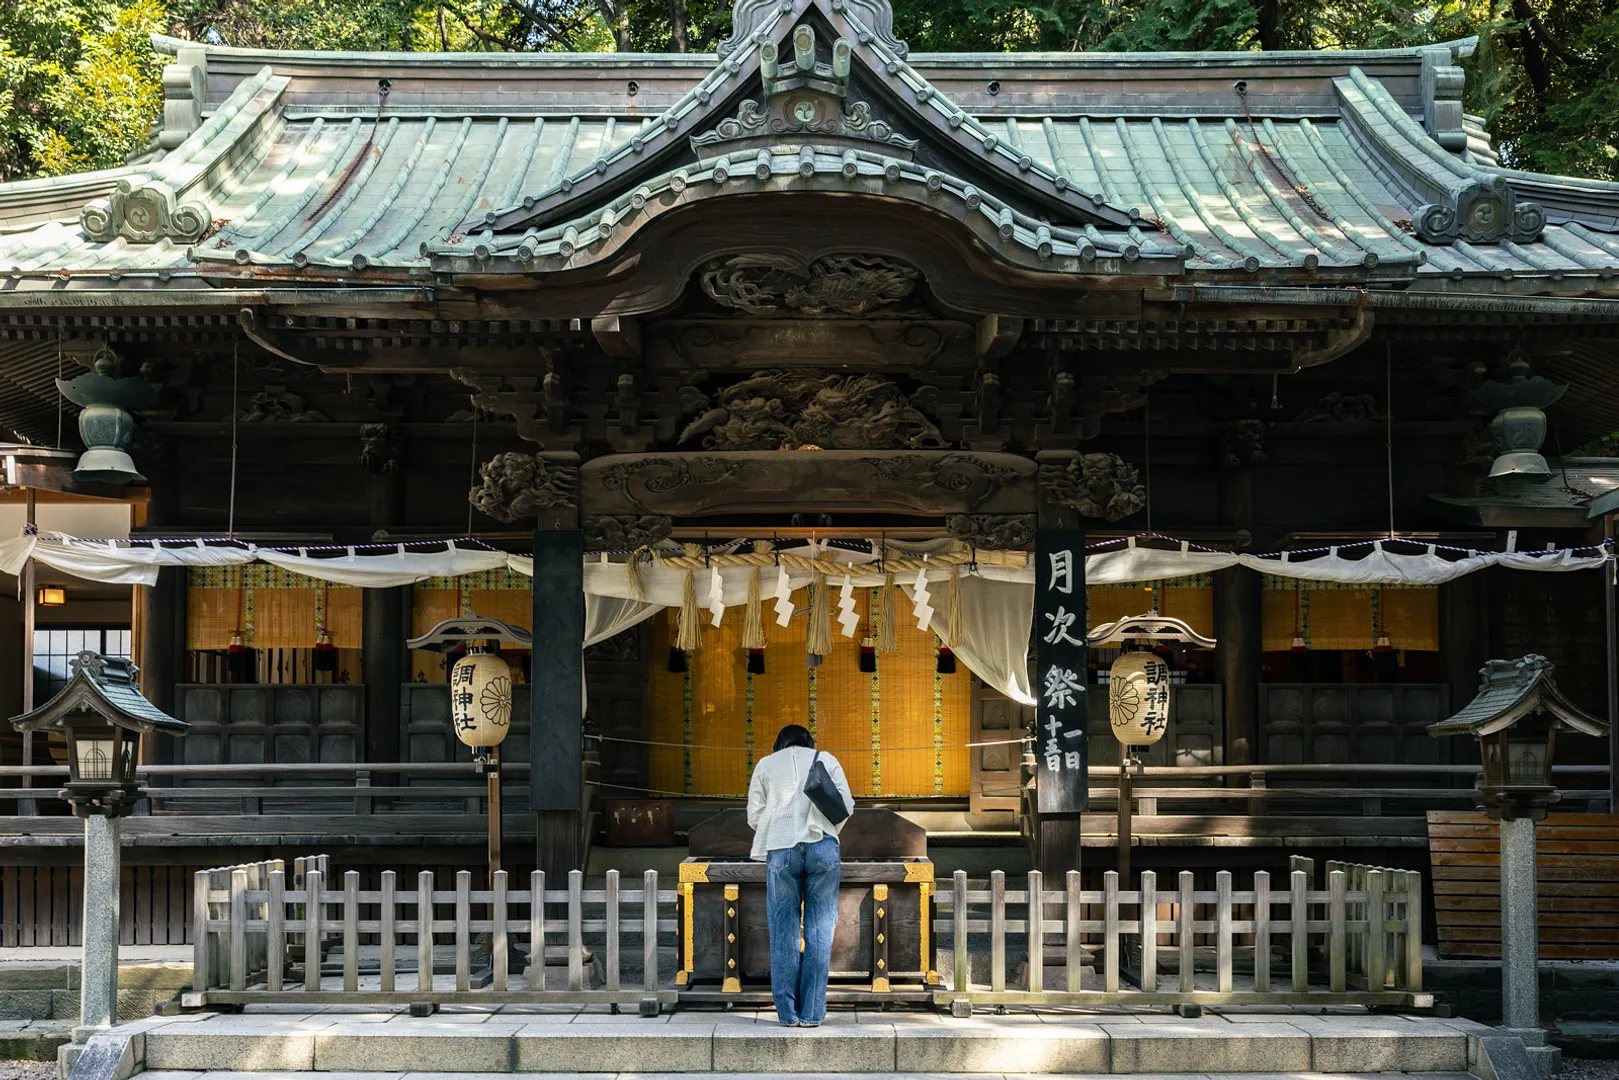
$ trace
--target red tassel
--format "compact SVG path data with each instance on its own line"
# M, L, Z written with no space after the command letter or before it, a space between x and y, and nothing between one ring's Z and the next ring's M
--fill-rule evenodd
M689 670L688 653L678 647L670 646L667 668L670 673L684 673Z
M337 669L337 651L328 633L323 629L317 636L317 640L313 648L312 666L314 671L325 673L335 673Z
M747 650L746 665L746 671L751 674L762 675L766 673L765 658L765 650L761 648L751 648Z
M858 666L858 670L863 673L875 673L877 669L877 655L874 641L870 638L866 638L861 642Z
M956 658L949 647L941 646L938 651L936 662L936 673L941 674L955 674L957 670Z

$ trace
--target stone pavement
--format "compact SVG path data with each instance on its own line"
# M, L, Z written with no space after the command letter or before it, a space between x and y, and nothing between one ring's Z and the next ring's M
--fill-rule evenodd
M423 1080L430 1073L658 1074L883 1073L1011 1076L1023 1074L1254 1074L1467 1073L1478 1068L1479 1038L1495 1031L1471 1021L1333 1011L1248 1007L1186 1020L1165 1010L1132 1012L1053 1007L958 1019L936 1011L835 1009L821 1029L783 1029L770 1010L700 1011L689 1008L652 1018L611 1014L606 1006L506 1006L495 1008L450 1005L431 1017L352 1007L257 1006L237 1015L206 1013L138 1020L100 1038L127 1039L125 1074L145 1069L147 1080L235 1080L234 1073L342 1073L365 1074L365 1080Z

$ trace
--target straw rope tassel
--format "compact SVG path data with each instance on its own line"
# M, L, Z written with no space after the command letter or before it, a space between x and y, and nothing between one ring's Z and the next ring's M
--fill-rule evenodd
M694 576L694 570L688 569L685 576L682 602L678 619L676 647L688 653L698 650L700 643L699 611Z
M817 574L813 580L812 586L811 607L807 633L806 649L808 653L820 656L824 656L831 652L831 621L829 591L825 574Z
M952 567L948 582L945 599L945 624L944 643L947 647L954 648L960 643L963 637L963 614L961 596L960 567Z
M876 650L878 654L892 653L897 650L896 627L895 576L892 571L885 574L880 595L880 616L876 630Z
M651 548L644 545L632 551L625 565L625 572L627 587L631 599L643 603L648 601L643 572L643 560L653 558Z
M761 597L761 574L759 568L755 567L750 574L748 586L742 644L745 649L762 649L766 647L767 641L762 624Z

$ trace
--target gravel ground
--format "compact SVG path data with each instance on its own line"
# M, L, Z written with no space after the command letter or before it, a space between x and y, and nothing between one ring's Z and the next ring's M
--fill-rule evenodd
M1558 1074L1558 1080L1619 1080L1619 1060L1583 1059L1575 1059L1564 1056L1561 1070Z
M39 1061L0 1061L0 1080L54 1080L56 1072L55 1060L47 1062Z

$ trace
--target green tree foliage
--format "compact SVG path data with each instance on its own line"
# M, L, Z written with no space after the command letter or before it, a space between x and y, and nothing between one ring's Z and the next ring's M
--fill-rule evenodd
M729 30L729 0L165 0L72 0L0 0L0 179L114 165L145 146L160 106L159 63L144 36L150 30L229 45L291 49L506 51L710 51ZM896 31L917 52L1251 50L1409 47L1478 35L1480 47L1468 61L1467 106L1487 120L1508 165L1619 180L1619 0L894 0Z
M124 4L102 0L8 0L0 6L0 179L88 170L121 165L127 155L148 145L153 121L161 110L160 63L148 35L165 27L167 18L158 0L136 0Z

